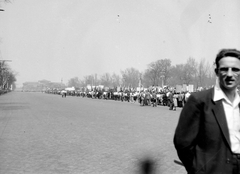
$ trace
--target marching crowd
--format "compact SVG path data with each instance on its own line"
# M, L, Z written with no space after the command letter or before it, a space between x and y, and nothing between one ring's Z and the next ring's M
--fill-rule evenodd
M120 89L119 91L115 90L111 90L97 89L96 88L92 90L74 90L70 91L64 90L52 91L54 90L45 91L46 93L59 94L63 97L70 96L85 97L95 99L99 99L112 100L124 102L129 102L134 103L138 102L141 106L150 106L157 107L158 105L167 106L169 107L169 110L171 110L175 111L177 107L183 107L187 100L191 94L189 91L181 92L177 92L173 89L169 89L159 90L155 88L151 88L143 90L137 91L138 90Z

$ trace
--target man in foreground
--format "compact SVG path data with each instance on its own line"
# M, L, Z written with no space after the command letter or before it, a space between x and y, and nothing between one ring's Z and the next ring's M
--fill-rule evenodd
M188 173L189 174L240 174L240 121L239 106L240 98L237 92L237 86L240 80L240 51L233 49L223 49L218 54L215 60L216 66L215 72L217 76L217 79L215 87L205 91L191 94L181 113L174 137L174 144L180 159L184 165Z

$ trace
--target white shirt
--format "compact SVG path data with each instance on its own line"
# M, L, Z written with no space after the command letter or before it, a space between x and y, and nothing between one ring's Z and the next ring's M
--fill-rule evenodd
M191 94L188 92L185 94L185 101L187 101Z
M230 101L226 96L219 86L219 83L217 82L215 87L214 88L214 96L213 100L215 101L222 100L222 103L223 105L226 118L229 132L230 141L231 145L231 149L233 153L235 153L240 154L240 115L239 108L240 98L237 92L237 91L233 102Z

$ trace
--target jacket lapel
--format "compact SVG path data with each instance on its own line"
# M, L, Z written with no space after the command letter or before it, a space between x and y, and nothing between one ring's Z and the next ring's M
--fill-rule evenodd
M229 146L230 148L231 146L230 140L229 136L229 132L228 129L227 122L223 106L221 99L220 101L216 101L214 106L213 107L213 112L219 125L226 140Z

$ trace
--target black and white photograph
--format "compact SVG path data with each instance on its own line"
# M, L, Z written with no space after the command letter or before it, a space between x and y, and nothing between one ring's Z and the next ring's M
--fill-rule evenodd
M0 0L0 174L240 174L240 169L240 11L240 0L235 0Z

